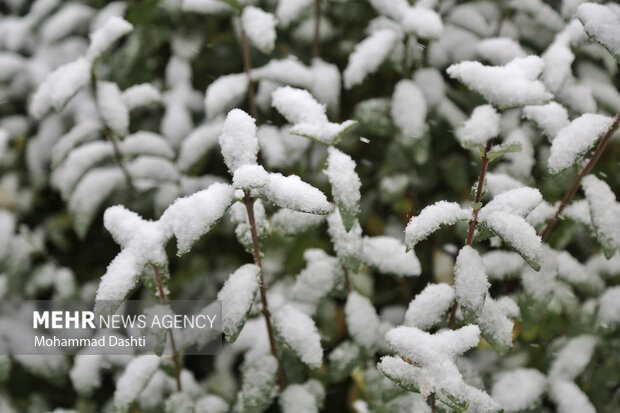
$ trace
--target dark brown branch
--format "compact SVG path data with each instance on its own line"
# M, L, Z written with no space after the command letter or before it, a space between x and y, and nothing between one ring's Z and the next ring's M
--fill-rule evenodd
M586 165L579 173L572 185L561 201L554 215L546 224L542 229L540 233L543 241L547 240L552 230L559 220L564 209L573 198L580 186L582 178L591 172L598 161L616 131L620 125L620 114L618 112L611 127L597 146L592 157L590 159Z
M351 293L352 289L351 285L349 272L345 266L342 266L343 271L344 275L345 284L345 288L347 295Z
M278 381L280 389L283 390L285 386L284 374L281 368L275 337L271 321L271 317L268 305L261 257L261 253L256 226L254 211L254 201L250 194L246 192L244 200L251 232L254 259L255 263L259 268L259 273L260 283L259 288L262 306L262 311L266 324L269 340L271 352L277 361L278 369Z
M429 404L431 408L432 413L436 413L436 400L435 393L431 393L429 397Z
M241 28L242 51L243 57L244 71L246 75L247 84L248 92L248 101L250 108L251 114L258 123L258 112L255 100L254 90L252 78L251 74L252 66L250 57L249 44L247 36L244 30Z
M172 353L172 359L174 367L175 378L177 390L179 393L182 389L180 377L180 364L177 350L176 345L173 334L172 329L168 329L168 332L170 340ZM167 304L167 299L165 289L163 285L162 277L159 269L157 265L151 264L152 267L155 273L155 275L157 286L160 302L163 306Z
M405 35L402 42L403 46L402 69L402 74L403 78L408 78L409 76L409 40L410 38L408 34L405 34Z
M466 243L468 246L472 245L476 227L478 222L478 214L480 207L479 205L481 201L483 193L484 182L489 164L488 153L492 147L493 139L489 139L486 144L484 152L474 201L474 205L472 214L472 218L469 223L468 232ZM448 327L453 329L456 312L458 305L457 301L455 300L452 305L448 321Z
M320 37L321 15L321 0L315 0L315 14L314 29L313 52L313 57L315 58L319 57L320 53Z

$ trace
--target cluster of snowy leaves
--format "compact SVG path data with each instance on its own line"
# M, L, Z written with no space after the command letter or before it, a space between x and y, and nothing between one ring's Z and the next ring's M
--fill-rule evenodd
M603 142L616 146L620 95L616 89L620 43L620 9L616 4L564 0L556 8L540 0L489 2L370 0L355 5L363 12L345 11L339 2L224 0L172 0L144 7L167 17L150 31L135 2L111 2L101 9L75 2L10 0L0 14L0 101L0 161L0 297L98 299L97 312L114 311L131 293L218 297L222 304L223 350L202 376L181 366L177 385L168 355L101 355L88 347L72 359L17 356L19 338L0 336L0 346L13 356L0 356L0 383L9 380L16 363L27 373L58 384L67 381L81 397L74 410L63 410L32 397L30 411L81 411L83 402L91 411L242 412L261 413L277 405L282 412L318 412L336 396L358 412L520 412L524 411L595 412L592 365L615 358L613 341L620 327L620 209L616 177L588 170L560 217L556 236L544 240L540 235L559 209L555 200ZM61 254L68 226L86 243L109 235L119 247L100 279L90 281ZM160 45L162 26L167 52L140 62L141 76L125 77L121 62ZM208 233L235 238L250 255L221 253L218 245L195 244ZM39 219L43 195L56 191L67 212ZM214 337L187 330L177 338L179 352ZM478 157L488 170L481 188L469 181L466 163L478 168ZM552 342L544 331L558 317L571 326ZM100 407L93 397L111 376L116 390ZM246 46L256 67L235 66L230 56L241 56ZM186 23L199 18L201 30L170 30L170 21ZM442 178L454 193L428 195ZM358 30L348 32L349 14L356 19L369 15ZM0 411L14 412L9 396L1 391ZM322 43L323 57L307 57L313 41ZM165 346L166 331L150 331L161 349ZM185 263L169 254L172 236ZM203 70L225 63L217 78ZM15 329L11 319L0 316L1 328ZM212 28L229 27L224 42ZM454 152L439 160L445 146ZM163 304L151 311L172 311Z

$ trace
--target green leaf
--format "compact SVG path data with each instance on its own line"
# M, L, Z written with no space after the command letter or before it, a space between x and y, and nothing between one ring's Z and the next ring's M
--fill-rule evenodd
M242 385L233 410L234 413L262 413L271 405L273 400L278 393L278 388L276 383L277 373L277 360L271 355L259 355L246 358L241 368L242 372Z
M503 154L510 153L516 153L521 152L523 148L521 143L517 142L510 143L505 143L498 145L493 146L489 151L487 155L489 162L493 161L496 158Z

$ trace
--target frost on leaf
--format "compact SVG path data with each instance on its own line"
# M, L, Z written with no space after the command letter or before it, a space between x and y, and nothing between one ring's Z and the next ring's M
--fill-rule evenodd
M552 144L551 149L551 153L548 162L548 168L551 173L556 174L573 165L593 147L601 136L607 132L613 123L613 118L603 115L587 113L581 116L559 131Z
M248 6L243 9L241 17L241 23L243 28L253 45L263 52L265 53L269 53L275 48L276 34L276 29L277 21L273 15L253 6Z
M125 20L119 17L114 16L107 19L104 24L90 35L91 42L86 53L86 58L91 62L95 61L100 55L110 48L111 45L123 36L133 30L133 26Z
M475 108L471 116L462 126L457 129L456 136L463 147L468 148L472 148L481 145L485 145L488 140L497 137L500 131L500 123L501 117L491 105L483 105Z
M177 239L177 248L179 256L186 253L199 238L211 229L224 214L234 200L234 190L229 184L215 183L208 188L186 197L177 199L161 216L160 221L169 236L174 234Z
M152 355L143 355L135 358L128 364L125 370L116 383L116 390L114 394L114 406L118 412L127 412L132 404L138 397L158 368L160 363L159 357Z
M233 413L261 413L267 409L271 404L273 399L277 394L277 386L276 381L278 365L276 359L270 355L261 355L259 356L246 357L241 368L242 374L242 384L233 409Z
M360 190L361 182L355 171L356 163L351 157L334 147L328 147L327 167L324 171L328 178L332 187L332 195L338 207L346 230L349 231L356 222L360 207L359 205L361 197Z
M325 106L318 103L308 91L285 86L277 89L272 95L272 105L294 126L288 131L292 134L303 136L317 141L326 145L334 145L348 129L356 123L353 121L346 121L339 124L330 122L325 114L326 110Z
M111 234L114 240L121 246L122 250L107 267L106 273L102 277L97 292L96 299L98 306L96 310L109 311L108 306L117 306L135 286L139 276L146 264L165 264L167 259L164 249L164 245L169 238L159 222L145 221L139 215L120 206L115 206L107 209L104 215L104 226Z
M373 305L369 299L352 290L348 295L345 307L345 318L348 332L356 343L365 348L369 349L373 349L378 341L379 323L379 318Z
M222 303L222 329L228 342L234 342L242 328L248 316L259 286L259 269L256 265L250 264L246 264L235 271L228 279L218 293L217 297Z
M100 81L97 84L97 102L101 116L105 124L117 134L123 136L128 133L129 123L129 111L123 100L122 94L116 83Z
M475 319L482 309L490 285L488 281L482 261L477 251L470 246L464 246L460 251L457 257L454 269L455 275L455 289L457 302L463 310L466 320Z
M343 74L345 88L349 89L363 81L368 75L377 71L380 65L389 55L392 49L398 40L398 34L389 29L385 29L377 31L357 45L349 58L348 64Z
M265 200L281 207L303 212L326 215L331 209L331 206L322 192L316 188L300 179L297 175L284 176L278 173L270 173L266 185L256 190L259 196Z
M348 269L354 271L358 271L363 250L362 231L359 221L354 224L350 231L346 231L338 210L337 208L327 217L328 228L328 232L337 255L341 263Z
M399 276L416 276L421 274L421 266L419 261L413 251L406 251L405 245L400 241L395 238L387 236L378 236L376 237L363 237L362 243L363 247L362 260L368 265L385 274L393 274Z
M584 370L589 363L597 343L597 338L589 335L583 335L571 339L557 354L549 370L548 376L553 379L567 380L572 381Z
M400 130L405 140L417 140L423 137L426 131L426 126L427 106L424 95L416 83L410 80L401 80L396 86L392 98L391 112L393 120L396 125Z
M467 61L452 65L447 69L447 73L453 78L457 79L470 88L481 94L485 99L498 108L504 108L517 106L542 104L551 99L552 95L545 91L544 84L537 79L544 67L544 60L534 55L523 58L516 58L504 66L485 66L478 62L472 61Z
M432 233L439 229L443 225L453 225L460 221L464 221L470 219L472 213L470 209L461 208L459 204L445 201L440 201L432 205L425 207L418 216L411 218L405 230L405 242L408 249L413 249L416 244L426 238Z
M46 113L52 109L60 111L71 97L75 95L90 79L90 64L84 57L61 66L49 75L40 85L32 97L29 107L29 113L36 118L42 118Z
M483 211L481 210L479 216L480 222L522 256L525 261L538 272L540 265L542 253L542 244L541 239L536 233L535 229L522 217L505 212L491 210Z
M256 129L255 120L245 112L239 109L234 109L227 114L219 140L224 161L231 174L240 166L248 164L252 165L257 163L258 141L256 134Z
M545 105L526 106L523 110L523 117L536 123L541 128L544 133L551 141L555 138L559 131L569 125L568 111L564 107L556 102L551 102Z
M609 3L604 5L587 2L579 6L576 14L578 19L583 23L585 31L593 38L611 52L618 59L620 59L620 37L618 32L618 28L620 24L620 6Z
M546 377L536 369L530 369L520 368L498 374L495 378L491 393L492 397L500 403L506 413L515 413L534 408L539 405L545 390L546 382Z
M455 296L454 288L447 284L442 283L438 284L430 284L411 301L407 310L405 318L405 325L411 327L416 327L422 330L427 330L438 324L443 320L445 315L449 310L454 300Z
M609 186L603 181L592 175L588 175L582 179L582 184L588 203L593 227L597 238L600 243L607 258L613 256L620 247L620 204L616 200L615 195Z
M297 355L303 363L314 369L319 368L322 364L323 356L323 352L320 341L320 334L314 322L310 317L291 305L287 304L279 309L273 317L274 327L282 342Z

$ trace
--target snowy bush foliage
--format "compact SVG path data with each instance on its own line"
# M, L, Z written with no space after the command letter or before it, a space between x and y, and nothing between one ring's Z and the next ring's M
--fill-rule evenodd
M99 300L95 310L106 314L131 298L160 297L150 314L171 312L167 299L221 300L224 343L218 356L184 356L188 347L212 338L189 332L178 338L175 355L161 355L167 339L166 331L147 331L158 343L158 354L99 355L87 348L75 356L20 356L11 335L0 335L0 412L374 413L619 412L620 371L620 175L618 165L620 109L620 6L614 1L555 0L445 1L425 0L178 0L144 1L11 0L0 3L0 299ZM13 327L14 320L1 316L2 332Z

